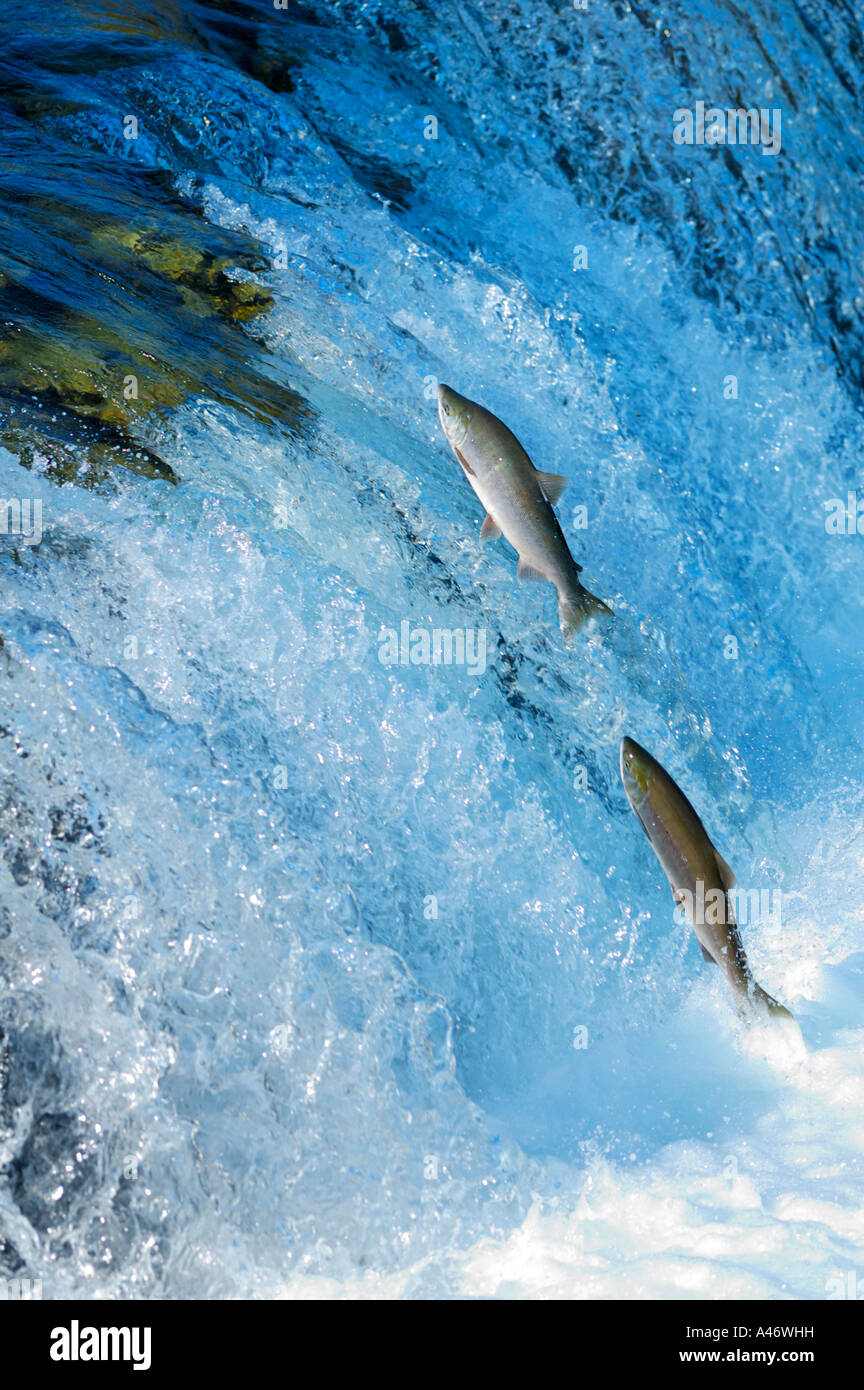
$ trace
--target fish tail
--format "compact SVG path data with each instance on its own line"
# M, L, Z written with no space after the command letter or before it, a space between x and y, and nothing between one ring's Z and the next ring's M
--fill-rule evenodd
M613 611L601 600L580 584L576 591L570 593L565 597L559 597L559 617L562 630L566 633L578 631L588 619L613 616Z
M755 1009L771 1018L778 1019L795 1019L793 1014L757 984L754 983L752 991L752 1002Z

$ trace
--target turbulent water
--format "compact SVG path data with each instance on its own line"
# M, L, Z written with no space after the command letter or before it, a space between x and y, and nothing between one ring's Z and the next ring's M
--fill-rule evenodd
M309 0L309 4L6 0L2 52L1 362L19 363L6 385L0 496L41 504L42 537L0 536L0 1031L0 1274L42 1280L45 1297L390 1296L826 1298L864 1281L863 538L826 529L830 501L863 489L861 7L797 0L650 5L552 0ZM796 1012L802 1039L742 1031L719 973L706 966L624 796L616 764L623 732L646 744L687 790L741 884L783 904L742 926L755 977ZM587 586L613 606L616 619L564 641L551 585L519 584L507 542L480 545L480 508L440 433L434 393L441 379L506 419L540 468L571 477L559 514ZM782 111L782 150L674 144L673 112L700 102ZM382 634L406 624L486 635L486 667L382 662ZM237 265L218 277L219 313L200 298L204 261L157 282L148 237L171 234ZM94 478L86 433L123 428L145 452ZM231 296L240 281L258 286L265 311L247 322ZM128 372L141 374L138 413L122 414Z

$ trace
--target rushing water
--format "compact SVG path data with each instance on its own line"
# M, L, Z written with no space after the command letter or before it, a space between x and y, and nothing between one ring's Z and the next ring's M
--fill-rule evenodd
M7 0L2 17L0 495L41 509L41 537L0 537L0 822L0 1274L42 1278L45 1296L435 1295L822 1298L864 1271L864 847L860 710L864 683L861 535L828 532L826 502L862 489L862 54L860 6L796 0L567 4L562 0L311 0L304 5L138 0ZM686 787L741 882L783 904L743 925L756 977L796 1011L802 1041L743 1034L722 983L674 915L667 883L626 802L616 768L622 732L645 743ZM551 586L519 585L507 543L480 546L478 505L440 434L434 399L439 378L490 407L511 425L540 467L573 479L559 511L587 586L615 608L615 622L563 641ZM672 113L700 102L782 111L782 149L675 145ZM381 661L383 629L483 631L486 669Z

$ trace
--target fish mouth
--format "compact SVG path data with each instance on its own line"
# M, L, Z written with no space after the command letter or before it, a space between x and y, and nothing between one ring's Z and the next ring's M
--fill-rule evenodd
M439 382L437 388L437 396L439 407L449 413L450 409L450 402L453 395L452 389L448 385Z
M468 432L470 413L470 403L446 384L439 382L437 392L439 420L446 438L453 448L457 449L463 444Z
M449 420L455 419L459 412L459 404L461 399L455 391L444 383L439 383L437 389L437 395L439 414Z

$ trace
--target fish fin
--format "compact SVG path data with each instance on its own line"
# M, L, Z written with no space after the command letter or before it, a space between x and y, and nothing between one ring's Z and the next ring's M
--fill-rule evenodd
M734 872L725 860L715 848L714 853L725 891L729 892L734 885L736 881Z
M754 983L752 993L753 1003L770 1017L780 1019L784 1018L794 1020L793 1014L758 985Z
M522 558L520 558L517 571L517 578L522 581L543 581L547 580L547 576Z
M580 585L577 594L564 600L559 599L559 616L561 628L565 633L578 631L588 619L606 616L613 616L613 611L601 600Z
M539 484L550 505L555 505L570 481L566 476L536 471Z
M494 520L491 515L487 513L485 517L481 528L480 535L481 540L497 540L501 535L501 529Z
M714 957L706 947L701 942L698 942L704 960L708 963L717 964L717 963Z
M460 450L454 448L455 455L466 473L471 476L475 476L474 470L473 470Z

